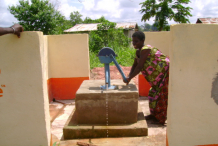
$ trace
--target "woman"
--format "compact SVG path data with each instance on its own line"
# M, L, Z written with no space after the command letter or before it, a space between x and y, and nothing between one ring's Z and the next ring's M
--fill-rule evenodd
M168 89L169 71L169 58L162 54L161 51L154 47L149 46L151 45L144 46L145 36L144 32L138 31L132 35L132 40L134 48L137 49L136 53L136 57L132 66L131 70L127 79L127 82L123 81L128 84L132 78L133 78L141 71L142 74L149 83L151 86L148 97L149 101L150 115L146 116L145 119L148 120L153 120L154 123L157 123L164 124L166 120L167 114Z

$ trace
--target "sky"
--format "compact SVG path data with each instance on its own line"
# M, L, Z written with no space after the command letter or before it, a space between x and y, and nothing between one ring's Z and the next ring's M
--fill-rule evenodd
M82 16L82 20L86 17L90 17L92 19L97 19L103 16L108 20L112 22L136 22L140 27L144 22L141 21L142 14L138 11L142 8L141 7L140 3L146 0L50 0L63 15L69 20L70 13L74 11L79 11ZM196 23L198 17L199 18L214 17L218 18L218 0L189 0L192 2L186 6L192 7L191 13L193 16L189 17L190 23ZM0 27L8 27L18 22L16 18L9 12L8 7L9 6L15 5L19 4L19 0L0 0ZM152 18L148 21L145 22L153 25L154 21L154 18ZM169 24L177 24L173 21L169 21Z

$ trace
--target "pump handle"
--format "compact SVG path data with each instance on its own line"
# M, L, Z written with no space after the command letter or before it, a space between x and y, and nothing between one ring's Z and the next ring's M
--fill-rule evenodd
M110 54L110 56L112 60L121 74L123 79L124 79L124 81L128 82L125 75L122 70L122 68L121 68L116 60L112 54Z

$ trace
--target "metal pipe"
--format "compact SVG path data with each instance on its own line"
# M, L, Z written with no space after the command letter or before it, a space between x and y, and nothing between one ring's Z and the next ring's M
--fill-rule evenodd
M121 68L115 59L112 54L110 56L112 59L117 68L121 74L124 80L127 82L127 81L126 77Z
M104 64L105 72L105 86L109 86L107 87L110 88L110 68L108 63L106 63Z

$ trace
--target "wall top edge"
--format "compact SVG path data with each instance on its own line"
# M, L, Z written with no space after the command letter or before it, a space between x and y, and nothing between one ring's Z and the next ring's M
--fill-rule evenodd
M218 24L188 24L182 23L184 24L174 24L170 25L170 27L181 26L208 26L209 25L214 26L218 26Z
M83 33L79 34L66 34L52 35L45 35L47 36L51 36L55 37L62 36L68 36L66 35L70 36L69 35L73 36L77 35L78 36L88 36L88 34L83 34L85 33L81 34Z

